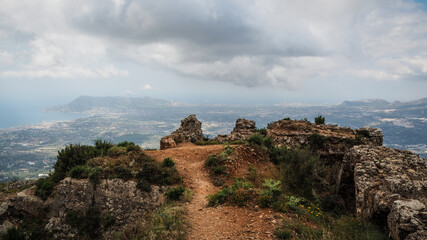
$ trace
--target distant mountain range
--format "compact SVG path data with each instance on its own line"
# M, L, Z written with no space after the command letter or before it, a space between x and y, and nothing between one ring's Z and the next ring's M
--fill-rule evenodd
M73 113L90 113L95 110L98 112L100 110L108 110L123 111L131 109L135 110L142 109L163 107L167 107L172 106L172 102L165 100L147 97L139 98L113 97L98 97L82 96L65 105L47 108L46 111L51 111Z

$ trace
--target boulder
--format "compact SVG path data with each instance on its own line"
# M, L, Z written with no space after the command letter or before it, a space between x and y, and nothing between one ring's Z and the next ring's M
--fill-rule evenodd
M160 142L160 149L162 150L176 147L176 143L172 137L168 136L164 137L163 137Z

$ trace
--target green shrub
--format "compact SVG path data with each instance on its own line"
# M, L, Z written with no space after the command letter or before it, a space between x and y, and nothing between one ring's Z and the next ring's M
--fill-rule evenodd
M165 158L162 163L162 166L164 167L173 168L171 167L175 166L175 162L171 159L173 158L167 157L169 158Z
M214 175L218 175L225 174L226 172L227 167L225 166L220 166L216 167L213 171Z
M141 150L141 148L133 142L124 141L119 143L118 142L117 147L124 147L126 150L126 152L132 152L130 151L140 152Z
M213 195L208 196L209 201L208 206L212 206L225 203L227 201L235 204L241 207L250 199L253 197L253 185L249 182L244 179L240 178L236 178L232 185L228 187L228 186L223 187L220 191Z
M57 183L65 177L67 172L71 170L74 166L81 165L85 165L89 159L99 156L98 151L93 146L79 145L81 144L74 145L70 144L63 149L58 152L57 160L54 166L54 172L52 176L52 180Z
M248 140L248 143L251 144L256 145L263 146L264 140L264 136L260 135L262 134L254 133L256 134L251 135Z
M118 178L125 180L125 181L129 180L134 177L133 176L131 172L132 171L125 167L124 167L121 165L114 167L113 171L115 176Z
M267 129L263 128L261 129L256 129L255 132L260 134L261 135L265 137L267 136Z
M169 189L165 194L168 199L171 200L176 200L176 201L181 199L185 191L185 188L183 186L179 186L179 187Z
M327 137L319 134L317 133L312 133L309 138L310 144L311 147L315 150L321 149L323 148L325 143L327 139Z
M273 147L273 142L271 138L272 137L262 135L258 133L254 133L256 134L251 135L248 140L247 140L249 144L254 145L262 146L267 148L268 149L274 148Z
M261 194L258 200L261 207L268 207L273 206L273 205L281 194L282 193L281 186L281 182L270 179L265 179L262 185L264 188L261 192Z
M5 240L25 240L26 238L25 234L21 231L17 229L17 228L13 226L13 227L7 229L7 231L0 236L0 239Z
M320 164L319 156L313 155L311 151L306 148L298 150L299 149L289 149L284 148L277 150L275 158L272 160L278 162L281 178L283 185L285 191L289 191L308 198L312 198L313 189L316 185L317 181L316 177L317 173L321 171L322 167Z
M110 141L108 141L100 139L97 139L94 141L94 145L98 155L101 156L106 155L107 151L115 145Z
M88 171L87 167L82 165L77 165L79 166L74 166L70 171L70 176L71 178L75 178L80 179L89 177L88 176Z
M164 184L169 185L177 183L181 181L181 179L176 169L175 168L171 168L161 167L159 163L155 162L147 162L143 163L142 168L137 174L137 179L139 180L143 179L148 182L152 184Z
M318 125L325 124L325 117L324 117L320 115L316 116L318 117L315 117L315 124Z
M123 147L115 146L108 149L107 154L109 156L113 157L117 157L123 155L127 153L126 147Z
M51 179L51 177L47 177L49 178L43 178L39 179L36 183L36 188L35 195L42 199L43 200L45 200L52 194L55 184Z

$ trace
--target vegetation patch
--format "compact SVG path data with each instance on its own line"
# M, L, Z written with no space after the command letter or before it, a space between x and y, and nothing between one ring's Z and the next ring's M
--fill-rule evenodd
M234 204L240 207L244 206L246 202L254 197L254 187L251 183L246 180L242 178L236 178L231 186L225 186L219 191L216 194L207 196L209 201L208 206L213 206L226 203L227 202Z
M213 179L213 184L216 186L222 186L225 182L226 177L227 173L227 169L226 164L227 164L229 160L229 156L232 154L233 150L230 146L227 146L220 154L216 155L210 155L206 161L205 162L205 167L209 170L210 174Z

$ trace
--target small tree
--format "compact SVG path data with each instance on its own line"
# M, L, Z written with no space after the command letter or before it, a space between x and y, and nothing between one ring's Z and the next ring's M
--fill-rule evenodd
M319 116L315 117L315 123L316 125L325 124L325 117L321 116L323 115L317 115Z

